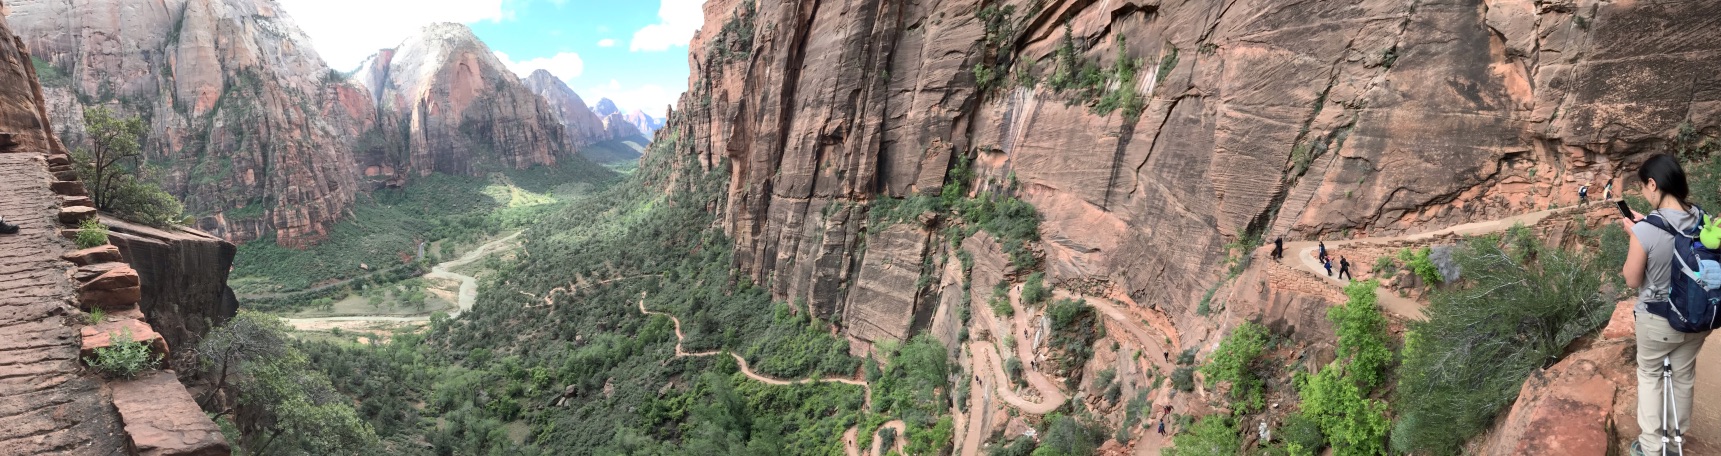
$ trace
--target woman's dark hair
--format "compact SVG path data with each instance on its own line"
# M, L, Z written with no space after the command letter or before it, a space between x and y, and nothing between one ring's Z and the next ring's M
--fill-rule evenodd
M1645 183L1653 179L1662 193L1673 196L1684 205L1689 197L1689 190L1686 175L1678 161L1674 156L1667 154L1659 154L1651 157L1641 164L1637 170L1637 176L1641 182Z

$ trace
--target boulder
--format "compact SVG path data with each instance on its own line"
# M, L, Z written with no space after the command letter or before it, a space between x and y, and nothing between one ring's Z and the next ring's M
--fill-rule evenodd
M142 342L150 347L151 351L161 356L165 359L169 351L169 347L164 339L149 325L140 320L128 318L104 318L104 321L92 326L85 326L81 329L82 345L80 352L81 357L86 358L93 356L96 349L111 347L115 338L125 335L135 342Z
M80 291L98 291L113 290L132 287L139 287L141 283L137 271L128 265L121 264L101 274L88 279L79 286ZM79 268L79 272L83 272L84 268Z
M137 304L142 300L142 290L140 286L127 287L109 290L82 290L79 294L80 307L86 310L96 308L108 309L113 308L115 309Z
M1624 431L1629 428L1634 436L1637 428L1634 417L1636 400L1635 364L1631 356L1634 345L1630 340L1609 340L1572 354L1549 369L1533 373L1520 390L1518 399L1483 444L1484 454L1584 456L1603 456L1611 454L1616 444L1614 430Z
M1635 311L1636 299L1628 299L1617 303L1611 318L1601 333L1603 339L1614 340L1612 339L1630 338L1635 335Z
M50 183L50 190L57 194L71 196L83 196L89 194L81 181L75 181L61 180Z
M191 395L177 379L172 371L157 371L129 381L115 383L112 388L114 406L118 410L136 453L141 456L223 456L231 454L231 450L219 428L199 407Z
M122 257L118 248L112 245L103 245L95 247L75 251L64 254L62 258L73 263L81 266L85 266L99 263L114 262L121 261Z

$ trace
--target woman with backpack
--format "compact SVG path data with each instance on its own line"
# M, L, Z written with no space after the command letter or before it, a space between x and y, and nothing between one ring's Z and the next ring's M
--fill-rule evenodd
M1674 156L1663 154L1650 157L1637 170L1642 195L1654 208L1648 216L1632 212L1626 229L1630 236L1630 246L1622 273L1627 285L1639 290L1634 314L1637 352L1639 395L1637 414L1642 433L1631 448L1631 455L1665 454L1678 448L1663 448L1662 435L1664 424L1671 426L1670 433L1689 428L1697 356L1710 332L1681 332L1669 318L1676 318L1685 330L1695 329L1681 317L1692 312L1675 313L1678 302L1673 292L1677 280L1683 294L1693 293L1679 262L1679 243L1692 243L1683 233L1694 233L1701 223L1702 211L1688 203L1689 189L1685 173ZM1671 362L1672 410L1664 410L1668 394L1663 376L1664 362ZM1673 423L1664 423L1668 415L1677 415Z

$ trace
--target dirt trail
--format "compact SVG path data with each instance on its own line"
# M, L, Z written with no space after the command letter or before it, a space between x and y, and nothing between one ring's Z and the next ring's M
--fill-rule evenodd
M475 277L453 272L449 269L466 265L479 260L504 244L512 241L524 232L520 231L505 237L491 241L467 252L457 259L435 265L424 277L429 278L457 280L460 284L457 294L456 308L449 312L449 317L454 318L471 309L477 297L477 283ZM409 322L430 321L431 312L418 315L398 316L368 315L356 315L304 318L282 318L284 322L296 329L305 330L327 329L327 322Z
M698 357L728 354L738 363L741 372L748 378L764 383L779 386L819 382L848 384L862 387L864 392L863 408L870 409L872 391L867 381L847 378L821 378L817 379L807 378L790 380L780 379L760 374L753 370L746 359L732 352L720 351L687 352L683 346L684 336L680 320L672 314L647 310L643 296L638 301L638 308L642 314L664 316L671 320L677 339L674 357ZM850 427L843 436L847 455L858 455L858 427ZM901 452L905 427L901 420L893 420L882 425L879 430L892 427L899 436L895 443L896 449ZM873 440L873 454L879 454L879 439L876 430ZM546 298L552 293L546 293Z
M1522 214L1502 219L1470 223L1430 232L1402 236L1362 238L1327 242L1329 250L1352 244L1375 244L1399 241L1420 241L1450 234L1465 235L1487 234L1506 230L1518 223L1533 225L1554 214L1585 210L1584 205ZM1693 424L1687 435L1694 440L1721 442L1721 401L1696 401L1692 414ZM1696 385L1694 389L1699 392L1721 392L1721 345L1710 340L1698 356ZM1347 282L1325 275L1325 269L1316 259L1318 244L1314 242L1287 242L1284 249L1295 254L1300 262L1309 272L1341 286ZM1422 304L1400 297L1390 290L1378 289L1377 295L1383 308L1408 318L1423 319Z
M882 440L879 434L886 428L894 429L896 437L893 441L892 448L899 454L904 454L905 424L900 420L892 420L881 425L873 436L870 455L883 455ZM861 456L858 447L858 427L852 427L845 431L843 439L847 456Z
M1326 243L1330 253L1346 245L1357 244L1381 244L1403 241L1422 241L1448 235L1472 235L1492 233L1506 230L1519 223L1533 225L1554 214L1565 212L1583 211L1582 205L1528 213L1501 219L1469 223L1428 232L1400 236L1360 238L1330 241ZM1344 287L1349 281L1336 278L1336 267L1334 276L1328 276L1324 267L1318 259L1319 242L1312 241L1285 242L1285 250L1292 253L1306 270L1328 282ZM1414 319L1423 319L1422 304L1400 296L1390 290L1379 288L1376 294L1381 307L1402 317ZM1364 267L1353 263L1353 267Z

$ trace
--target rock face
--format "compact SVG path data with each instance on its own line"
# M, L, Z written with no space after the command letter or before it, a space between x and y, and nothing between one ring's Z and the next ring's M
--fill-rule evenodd
M363 83L374 97L384 130L408 139L405 156L384 158L381 164L421 176L436 172L457 175L477 175L487 171L556 164L558 160L571 158L570 141L551 107L508 70L466 26L452 23L430 24L395 49L377 54L364 64L353 79Z
M187 228L160 229L132 223L111 217L103 217L102 222L111 228L110 239L143 283L140 306L147 319L171 347L195 347L203 335L235 315L238 303L226 282L236 251L234 245L212 235Z
M162 169L166 189L182 198L191 214L206 214L199 225L226 238L240 241L273 235L283 245L302 245L323 238L333 221L350 207L357 187L351 164L353 141L370 128L371 109L361 87L342 81L315 54L306 38L272 0L172 0L144 3L115 0L26 0L9 2L10 19L45 69L53 69L46 90L56 124L73 126L64 139L75 145L83 144L82 108L105 104L125 115L141 115L149 120L145 162ZM261 204L239 216L228 212Z
M638 131L644 136L649 137L662 127L660 120L647 114L643 111L637 109L623 115L627 122L635 126Z
M693 41L690 84L668 126L683 136L681 153L695 155L708 169L727 157L734 183L724 222L737 241L739 267L772 284L779 299L806 298L820 308L838 310L844 283L869 273L863 268L829 280L829 264L850 264L858 249L866 200L938 192L956 155L974 156L981 188L1001 191L1014 176L1021 196L1040 210L1049 275L1059 281L1089 281L1114 285L1135 302L1183 314L1223 279L1224 244L1251 235L1305 239L1342 233L1375 235L1427 230L1570 203L1579 184L1602 185L1644 154L1664 150L1683 124L1704 132L1721 127L1721 82L1695 75L1721 71L1721 31L1699 20L1721 13L1721 5L1699 2L1617 2L1447 1L1407 3L1157 2L1004 2L1003 35L988 41L979 1L944 1L901 6L870 2L822 9L794 2L707 1L705 27ZM1075 60L1113 69L1119 55L1144 63L1133 79L1102 89L1107 94L1127 85L1143 97L1140 115L1094 109L1074 91L1051 87L1067 23ZM1000 62L1008 83L981 91L972 68Z
M525 86L534 93L543 98L550 107L564 129L571 149L577 151L595 143L619 138L609 136L601 119L588 108L583 99L561 80L545 70L539 69L524 79Z

